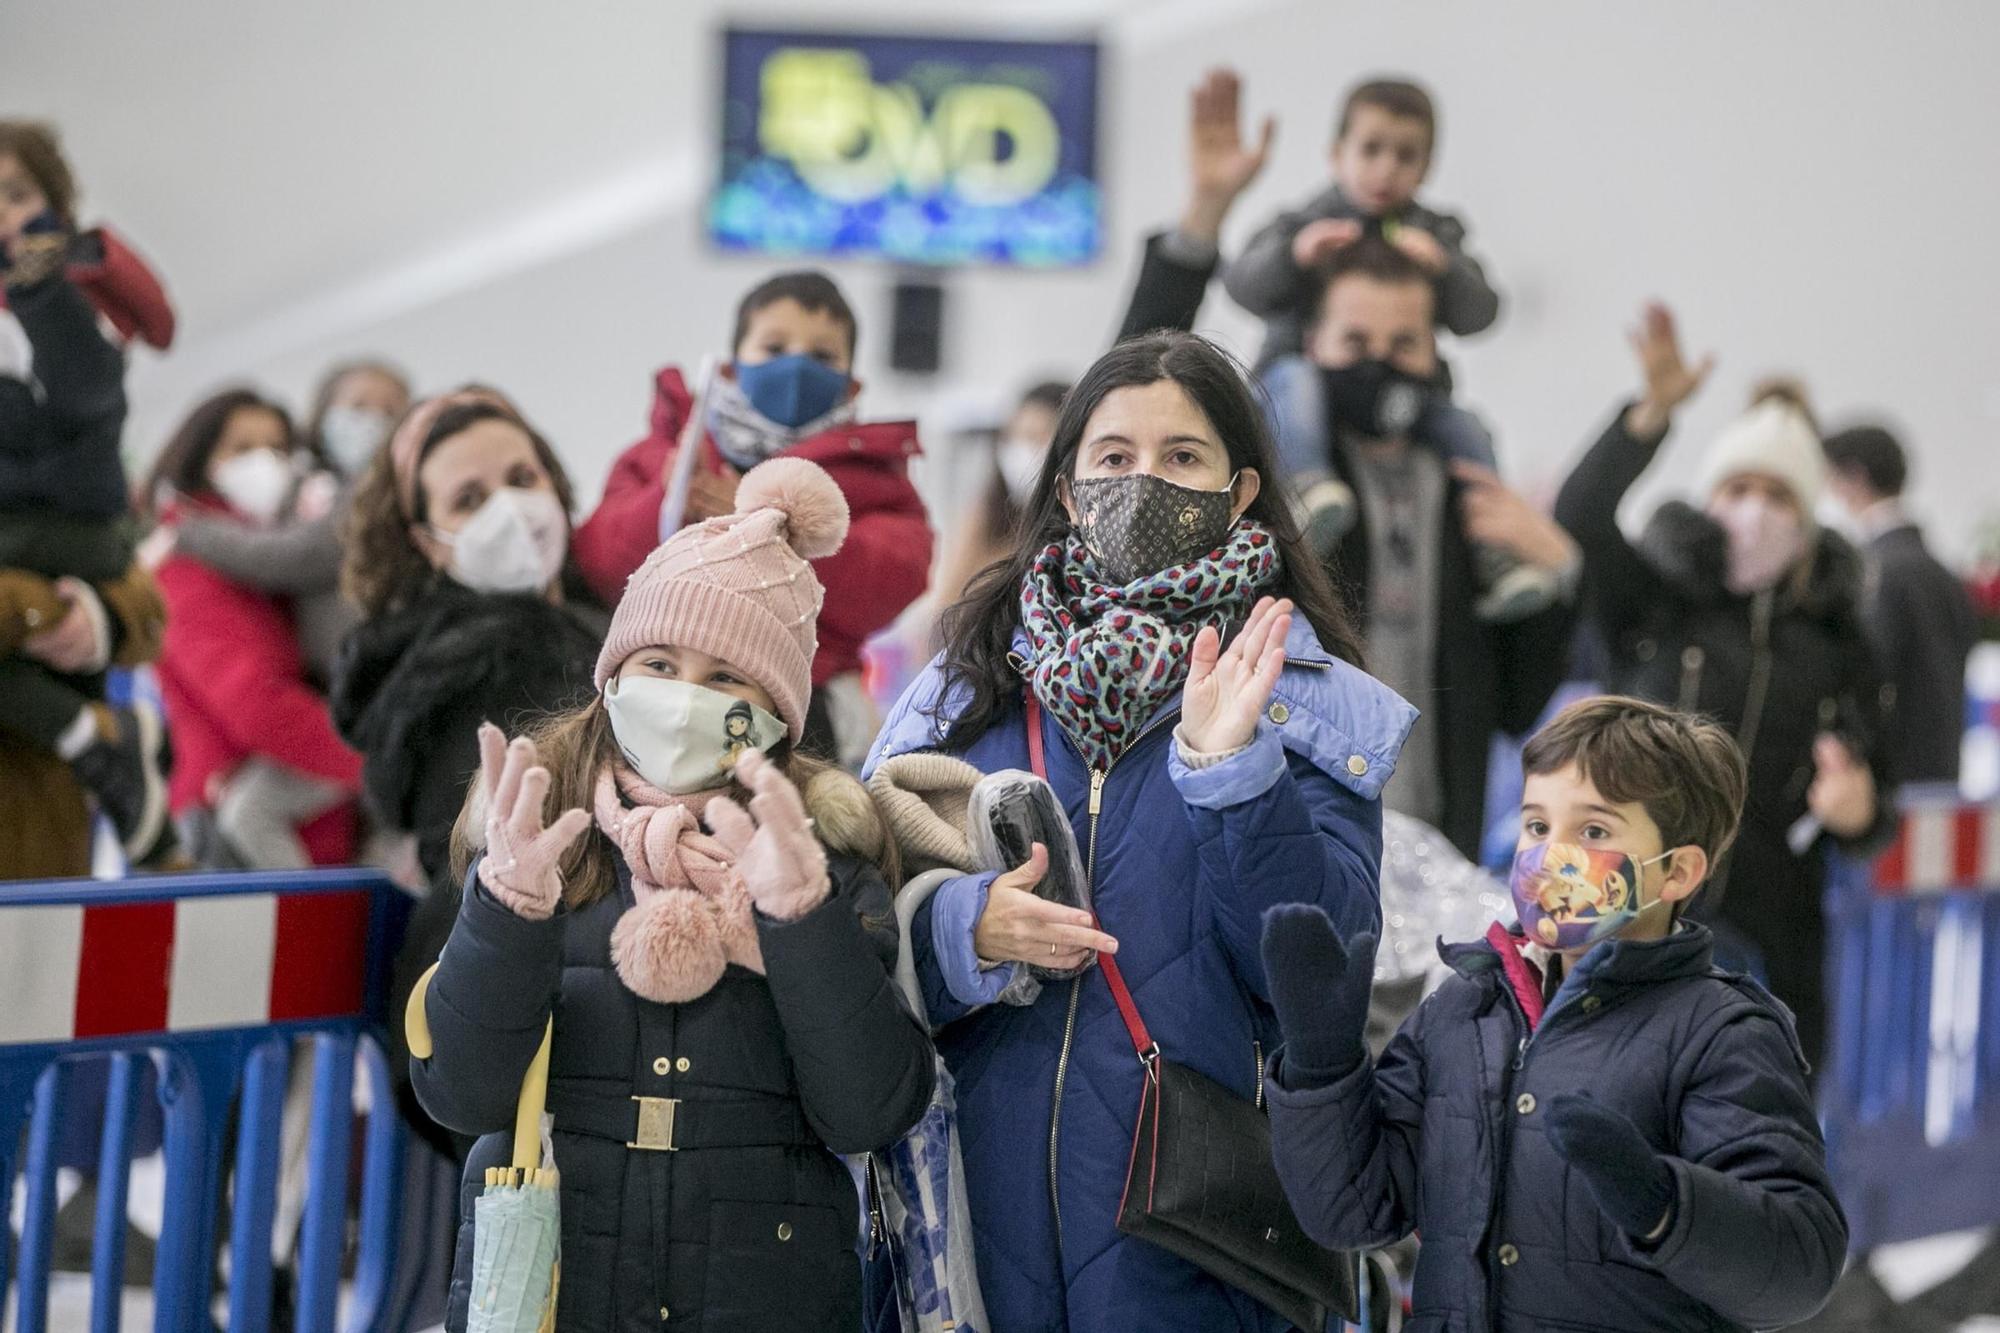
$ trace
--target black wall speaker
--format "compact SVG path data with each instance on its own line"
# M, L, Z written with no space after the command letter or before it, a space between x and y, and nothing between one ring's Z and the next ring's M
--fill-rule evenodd
M890 361L893 370L906 373L935 374L940 370L945 288L940 283L927 279L903 279L894 285Z

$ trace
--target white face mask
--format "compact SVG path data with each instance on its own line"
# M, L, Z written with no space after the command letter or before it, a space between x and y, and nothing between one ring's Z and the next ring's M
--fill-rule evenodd
M569 532L567 517L557 497L550 491L507 487L493 494L455 534L430 528L431 536L452 551L448 571L455 580L476 591L498 593L537 592L547 588L561 569L567 551Z
M1024 504L1030 495L1041 470L1047 451L1031 440L1009 436L1001 439L996 448L996 462L1009 496L1017 504Z
M321 423L321 438L330 461L343 475L354 476L362 470L387 438L394 423L390 415L373 409L337 405L327 409Z
M259 525L269 525L277 518L295 482L295 475L288 461L272 450L259 448L231 457L214 469L213 484L216 491L237 512Z
M682 794L720 788L729 781L740 756L748 750L767 751L787 736L785 724L771 713L744 700L705 687L659 677L637 676L608 683L603 696L614 736L627 763L649 784L671 793Z
M1707 512L1722 526L1728 537L1727 589L1740 596L1760 592L1775 586L1797 562L1805 550L1804 525L1796 511L1757 494L1747 494L1734 499L1711 501Z

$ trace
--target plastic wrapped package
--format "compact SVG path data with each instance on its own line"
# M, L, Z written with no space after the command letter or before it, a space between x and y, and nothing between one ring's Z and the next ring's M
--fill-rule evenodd
M1047 783L1032 773L1008 769L987 774L971 790L968 815L968 837L975 862L981 870L1008 871L1028 862L1033 844L1040 841L1048 851L1048 870L1034 891L1045 900L1092 912L1090 893L1074 833L1059 801ZM1075 969L1058 970L1029 965L1029 973L1046 981L1074 977L1094 963L1094 957Z
M1493 921L1512 921L1513 907L1506 885L1464 856L1438 830L1413 818L1385 809L1381 883L1382 928L1376 958L1369 1030L1372 1047L1378 1051L1417 1003L1449 974L1436 949L1440 938L1450 943L1480 939Z

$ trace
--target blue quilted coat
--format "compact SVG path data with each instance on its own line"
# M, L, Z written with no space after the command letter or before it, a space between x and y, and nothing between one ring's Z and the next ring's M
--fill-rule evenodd
M1257 1090L1261 1060L1279 1038L1258 953L1262 911L1276 902L1314 902L1325 908L1345 935L1377 929L1382 791L1415 711L1386 687L1325 651L1300 617L1287 642L1288 663L1251 746L1217 765L1191 771L1174 752L1179 697L1165 703L1129 749L1096 780L1056 720L1042 715L1048 777L1077 834L1104 929L1120 940L1119 962L1143 1017L1166 1057L1198 1070L1249 1099ZM1151 1333L1283 1330L1287 1324L1254 1301L1151 1244L1115 1230L1143 1075L1101 974L1047 985L1029 1006L995 1003L1012 969L978 969L970 936L993 876L982 873L944 884L914 921L913 948L940 1051L957 1082L959 1123L983 1297L994 1328L1008 1333L1145 1328ZM939 748L959 700L943 698L940 667L933 662L895 706L869 760ZM1013 714L958 755L983 771L1030 767L1021 714Z

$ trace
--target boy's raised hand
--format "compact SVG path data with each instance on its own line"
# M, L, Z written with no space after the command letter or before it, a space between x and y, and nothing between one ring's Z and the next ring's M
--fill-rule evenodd
M1295 266L1303 270L1309 270L1329 260L1341 250L1359 241L1363 234L1363 226L1358 220L1346 218L1316 220L1306 224L1293 237L1292 256Z
M1715 365L1714 354L1707 354L1691 367L1683 357L1673 311L1663 303L1655 301L1644 306L1639 327L1627 335L1641 369L1643 382L1640 400L1627 414L1627 432L1639 438L1651 438L1666 431L1674 411L1699 389Z
M1349 946L1343 946L1330 919L1322 908L1304 902L1274 905L1264 913L1261 952L1271 998L1285 1042L1281 1071L1283 1085L1292 1089L1327 1086L1347 1076L1366 1061L1365 1035L1376 941L1374 934L1357 935Z
M1547 1134L1552 1147L1584 1178L1603 1213L1630 1236L1640 1241L1655 1240L1667 1230L1678 1198L1672 1170L1629 1118L1581 1093L1563 1093L1552 1098L1545 1109Z

